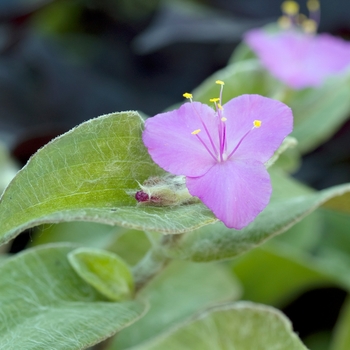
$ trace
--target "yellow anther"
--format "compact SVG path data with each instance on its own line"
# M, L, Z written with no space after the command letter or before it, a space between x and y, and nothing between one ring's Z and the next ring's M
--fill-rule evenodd
M262 123L261 120L254 120L253 123L255 128L259 128L260 127Z
M286 29L291 28L292 24L292 23L291 19L287 16L284 15L282 16L278 19L278 24L282 29Z
M220 110L223 110L223 106L222 108L221 104L218 103L217 106Z
M225 85L225 83L224 82L220 80L216 80L216 82L215 83L219 85Z
M320 8L320 4L318 0L308 0L307 3L307 7L310 12L315 12L319 10Z
M220 98L212 98L211 97L210 102L215 102L213 103L218 102L220 101Z
M303 23L307 20L308 20L308 17L305 15L300 13L299 15L298 13L296 20L297 24L302 26Z
M197 135L201 130L202 129L198 129L194 130L191 134L193 135Z
M223 122L225 122L227 119L228 118L222 117L221 120Z
M183 94L183 98L184 97L188 99L192 99L193 95L191 93L187 93L187 92Z
M297 2L293 1L284 1L281 6L282 12L290 16L294 16L294 15L298 14L299 10L299 5Z
M311 34L316 33L317 29L317 24L314 20L310 19L304 20L301 24L304 30L304 32L309 33Z

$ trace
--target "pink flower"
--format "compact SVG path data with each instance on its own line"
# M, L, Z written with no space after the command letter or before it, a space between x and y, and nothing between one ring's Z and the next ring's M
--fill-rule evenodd
M272 190L269 176L264 164L273 154L285 138L292 130L293 117L290 108L278 101L256 95L243 95L229 101L222 107L220 103L222 98L214 99L216 110L204 104L197 102L186 103L176 110L159 114L146 121L143 136L143 140L153 160L164 169L174 175L186 175L186 184L191 195L196 196L229 228L241 229L250 223L268 204Z
M300 89L308 87L316 87L321 85L325 79L334 74L340 73L345 69L350 66L350 43L327 34L321 34L317 35L304 33L296 29L290 29L276 33L271 33L267 32L262 29L255 29L246 33L244 40L248 45L257 55L266 69L270 71L272 75L294 89Z

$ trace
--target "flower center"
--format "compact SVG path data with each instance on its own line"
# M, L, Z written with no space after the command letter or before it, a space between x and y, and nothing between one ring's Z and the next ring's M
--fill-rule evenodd
M215 83L221 86L220 93L220 97L210 99L210 102L214 103L216 112L215 117L217 121L215 130L209 130L199 113L194 109L195 114L199 119L207 136L207 140L203 139L200 134L202 130L200 128L193 131L192 133L205 148L212 158L217 162L223 162L229 160L252 130L260 127L262 123L260 120L254 120L252 128L246 132L233 149L229 150L227 141L228 139L226 124L227 119L224 115L224 109L221 102L224 82L218 79ZM192 102L192 94L186 93L182 95L187 98Z

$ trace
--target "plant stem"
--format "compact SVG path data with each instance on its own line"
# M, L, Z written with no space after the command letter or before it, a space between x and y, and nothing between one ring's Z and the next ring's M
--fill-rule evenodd
M137 265L134 266L133 271L136 292L138 291L148 282L156 275L165 268L165 266L169 263L170 259L163 254L160 246L154 246L149 250L143 258L139 261Z

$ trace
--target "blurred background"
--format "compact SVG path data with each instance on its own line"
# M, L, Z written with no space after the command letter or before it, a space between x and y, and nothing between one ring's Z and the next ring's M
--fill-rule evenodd
M100 115L123 110L138 110L148 116L155 115L170 106L183 100L182 94L193 89L214 72L225 66L245 31L277 20L280 15L281 0L47 0L0 0L0 141L20 166L24 165L32 153L53 138L82 122ZM304 157L302 165L295 176L309 185L319 189L350 181L350 124L348 121L332 139ZM336 288L325 288L308 291L283 310L291 319L297 332L303 337L323 329L331 329L335 323L346 294L343 290ZM350 2L346 0L321 1L321 20L319 31L350 39ZM17 239L10 252L15 252L23 248L27 242L27 237L24 244ZM300 0L301 12L307 13L305 3ZM304 315L313 315L310 320Z
M232 52L246 30L274 21L280 16L281 0L81 0L0 0L0 140L10 148L14 157L23 165L31 154L53 137L66 131L85 120L116 111L135 109L151 116L182 100L182 93L193 89L212 73L225 66ZM347 37L350 32L350 2L345 0L321 1L322 16L320 30ZM319 188L330 186L308 174L302 176L304 180ZM307 13L305 3L300 2L302 12Z

